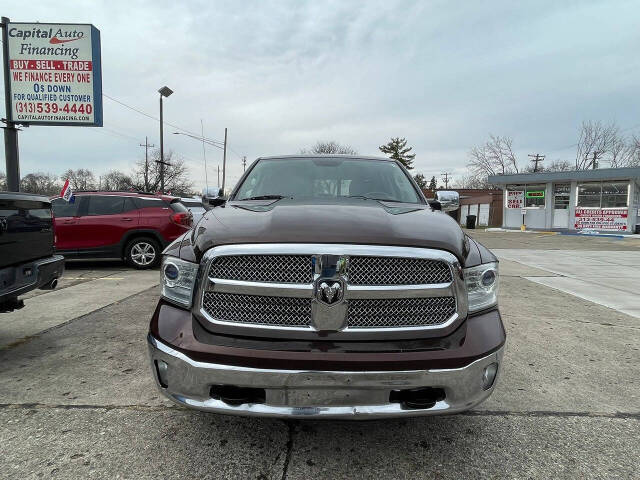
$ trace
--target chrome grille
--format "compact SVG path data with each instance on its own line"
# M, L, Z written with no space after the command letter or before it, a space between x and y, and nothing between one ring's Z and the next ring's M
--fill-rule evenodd
M426 298L378 299L353 299L348 302L347 321L349 328L391 328L412 327L443 324L456 313L456 302L454 297L432 297Z
M227 279L245 281L277 283L311 283L313 278L312 263L311 256L303 255L238 255L234 256L224 256L218 257L213 261L209 273L210 278Z
M308 327L311 323L311 298L276 297L272 296L237 294L214 292L205 292L203 298L203 306L208 315L218 321L249 324L295 327Z
M444 262L437 260L414 258L384 257L375 256L350 256L349 263L348 283L352 285L411 285L424 284L447 283L452 281L451 271L448 265Z

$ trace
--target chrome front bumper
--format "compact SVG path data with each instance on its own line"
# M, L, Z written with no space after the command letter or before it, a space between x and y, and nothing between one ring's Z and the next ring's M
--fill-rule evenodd
M158 387L163 394L179 405L205 411L227 414L293 418L331 418L364 419L457 413L472 408L488 398L495 387L500 372L503 348L464 367L452 369L397 371L307 371L261 369L197 362L148 335L152 371ZM446 396L429 408L406 408L400 403L390 403L390 393L395 390L405 390L425 387L442 388ZM265 403L247 403L232 405L210 396L211 385L228 385L265 389ZM498 363L498 373L490 388L483 389L483 374L485 367L493 363ZM157 361L167 362L166 387L162 386L158 378Z

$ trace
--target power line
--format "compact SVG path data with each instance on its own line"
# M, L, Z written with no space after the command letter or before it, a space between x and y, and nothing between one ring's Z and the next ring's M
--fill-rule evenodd
M121 105L142 115L158 122L161 120L154 116L134 107L127 104L115 98L103 93L103 96ZM178 126L165 121L165 124L181 131L195 136L200 136L198 134ZM224 143L216 140L209 140L212 142L218 143L221 145Z

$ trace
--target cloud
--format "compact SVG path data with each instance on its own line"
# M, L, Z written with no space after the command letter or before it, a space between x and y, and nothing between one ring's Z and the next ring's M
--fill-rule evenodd
M362 154L379 154L377 147L393 136L405 136L416 153L416 169L430 176L446 170L462 174L469 148L484 141L490 133L512 136L518 152L523 156L533 150L556 157L573 158L573 151L557 149L575 142L578 125L585 118L617 121L624 128L637 124L638 98L635 92L640 64L636 51L640 35L635 23L637 5L633 2L533 3L493 2L490 9L482 3L385 1L124 2L110 1L88 3L31 1L8 4L6 14L16 21L93 22L102 32L104 93L154 116L158 110L158 88L168 84L175 92L165 103L165 120L190 131L199 133L202 118L206 136L221 141L225 127L229 128L228 182L236 182L242 172L241 157L294 153L320 139L333 139L352 146ZM105 129L61 127L32 127L20 133L22 173L39 170L59 173L68 168L87 167L101 173L113 168L128 169L142 156L145 136L158 146L158 123L105 98ZM185 157L197 187L205 186L201 144L187 137L172 135L173 127L165 128L165 146ZM208 146L209 179L215 179L222 151Z

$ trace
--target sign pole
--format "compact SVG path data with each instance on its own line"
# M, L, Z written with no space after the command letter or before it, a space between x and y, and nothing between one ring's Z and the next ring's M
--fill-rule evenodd
M20 188L19 156L18 143L18 130L15 124L12 120L12 110L10 86L9 57L8 30L9 18L2 16L1 21L2 32L3 66L4 73L5 103L6 115L4 131L5 152L6 166L7 190L18 192Z

